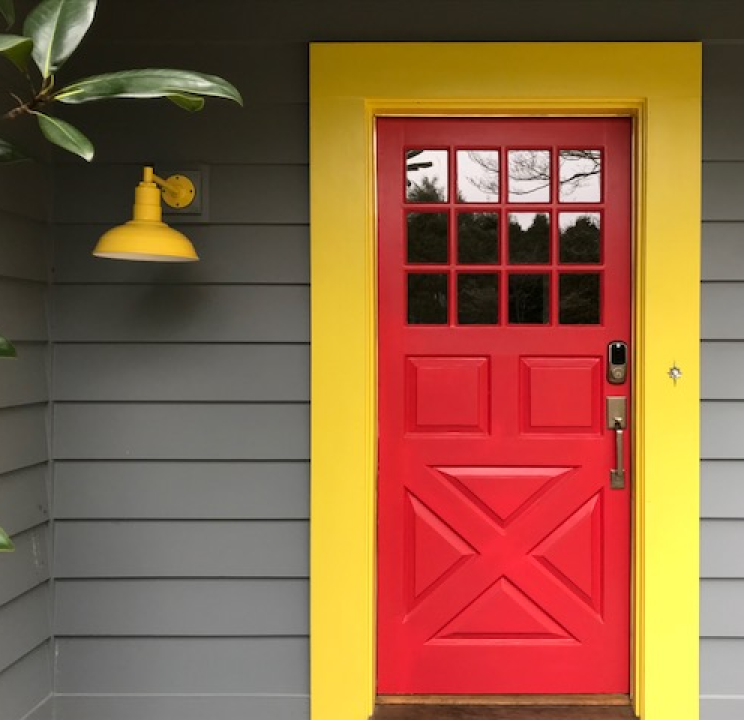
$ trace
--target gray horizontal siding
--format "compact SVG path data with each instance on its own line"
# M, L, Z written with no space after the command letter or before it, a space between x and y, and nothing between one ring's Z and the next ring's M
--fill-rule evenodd
M41 645L21 658L13 665L0 674L0 720L18 720L24 718L38 706L44 703L47 709L51 709L51 703L49 697L51 690L50 675L51 663L50 642Z
M48 454L46 430L47 406L41 405L23 406L3 409L0 413L0 473L4 473L44 462L48 459Z
M702 578L744 578L744 553L740 550L744 545L744 518L736 520L703 520L701 526L701 545L700 552L701 574Z
M2 528L12 535L27 530L47 521L49 517L47 482L48 466L43 464L0 476L0 515Z
M56 696L56 720L152 720L206 720L233 720L240 718L254 720L306 720L309 715L309 699L305 696L227 695L219 696L211 695L201 696L194 694L183 696L156 695L138 696L134 695L74 696L61 694Z
M702 260L702 265L701 269L703 281L741 281L744 277L744 259L740 251L742 241L740 224L733 222L710 222L703 225Z
M744 307L744 253L741 241L744 217L741 200L744 142L737 128L744 117L744 97L742 93L744 46L706 46L704 54L703 217L702 273L701 362L701 393L703 400L701 411L701 621L701 720L738 720L744 716L744 662L741 612L743 595L744 562L738 549L744 539L744 485L740 458L744 458L744 385L740 382L744 343L744 325L739 308Z
M309 341L309 289L305 286L191 285L187 286L145 285L74 286L57 286L54 292L55 311L54 334L57 342L266 342L271 343L294 342L305 343Z
M716 282L703 284L701 292L701 335L703 340L744 340L744 313L731 311L741 306L744 301L744 282Z
M33 530L14 536L15 552L3 555L1 560L2 566L2 581L0 585L0 606L44 582L50 577L48 527L44 525Z
M210 223L227 224L307 224L309 220L309 181L307 164L294 165L211 165L209 175L209 200L208 215ZM130 219L134 188L143 175L141 165L114 165L94 166L66 165L56 168L56 195L55 210L57 223L116 224ZM90 197L98 198L97 202L91 204Z
M49 640L51 633L48 550L47 427L48 379L47 266L47 224L48 172L42 163L25 163L2 169L0 176L0 334L12 340L17 348L17 359L1 361L0 382L0 525L13 536L16 552L0 554L0 720L51 720L52 679ZM29 136L23 130L20 134L24 146L28 147Z
M56 586L56 636L239 636L306 636L308 632L308 580L214 580L199 579L195 580L161 580L150 582L137 580L89 581L57 581Z
M704 400L744 400L744 373L740 372L744 364L744 343L725 341L703 343L701 350L701 361L705 370L701 379L701 395Z
M181 638L138 638L134 639L60 639L57 644L58 659L57 690L62 693L167 694L172 693L201 694L208 693L265 694L306 694L308 690L307 678L303 672L308 652L308 640L297 638L219 638L203 639Z
M58 718L128 720L254 717L258 720L304 720L308 717L309 295L307 46L264 43L240 47L240 70L235 71L235 49L213 44L199 54L201 70L230 77L247 97L250 111L213 101L196 117L153 102L136 116L142 131L133 134L132 114L100 104L79 124L96 142L101 163L86 167L63 160L56 168L54 279L54 371L55 543ZM202 217L180 217L178 225L193 240L202 262L185 266L92 260L89 251L104 229L127 219L143 162L154 160L159 173L207 163L207 210ZM157 43L137 57L144 65L194 66L194 47ZM131 50L114 43L98 47L83 72L132 66Z
M724 161L708 161L703 164L703 202L702 209L704 221L744 221L744 207L740 201L744 187L744 179L742 172L744 165L741 161L726 160Z
M56 463L55 486L55 518L60 519L233 519L307 519L309 515L309 465L305 462L283 463L261 462L82 462L66 461Z
M160 345L133 344L126 345L58 345L56 351L55 399L61 401L157 401L309 402L309 347L301 345L195 345L180 344Z
M701 637L710 638L730 637L735 638L744 638L744 612L731 612L732 608L744 609L744 579L726 580L715 580L709 579L701 584L701 605L707 609L701 618Z
M744 639L733 639L703 638L700 644L700 674L701 694L724 695L741 695L744 687Z
M700 716L702 720L740 720L744 715L744 695L734 696L728 696L702 695L700 703Z
M0 607L0 673L47 640L49 636L50 618L49 592L48 585L44 584L32 590L28 593Z
M55 576L59 578L173 577L190 578L268 577L305 578L308 574L308 523L304 521L211 521L63 522L56 522L55 547Z
M744 458L744 435L742 431L744 420L744 401L703 401L701 409L701 456L703 460L709 460L720 459L724 460Z
M22 720L56 720L56 713L53 693L51 694L29 714Z
M131 459L258 460L305 460L309 458L309 407L305 404L94 404L57 404L55 410L56 432L54 438L54 456L60 460L105 459Z
M20 216L6 216L2 222L3 231L0 235L0 276L46 283L48 278L48 273L46 247L48 230L46 223Z
M704 84L703 105L703 155L706 160L744 160L744 139L736 129L744 120L744 97L741 92L742 77L740 64L741 60L741 47L737 45L709 45L704 46L703 80Z
M19 218L43 222L47 221L48 201L50 187L49 174L46 168L41 163L28 162L15 165L9 172L0 173L0 212L3 216L3 227L7 216L12 221Z
M208 158L212 164L302 164L308 162L308 105L301 100L306 91L297 87L295 94L300 100L295 102L287 95L288 102L260 102L254 94L247 98L248 110L242 110L230 102L210 101L197 119L166 102L139 103L136 109L137 131L132 133L132 115L122 112L120 103L102 103L83 116L75 113L74 123L95 140L97 163L130 163L136 158L157 158L158 165L165 167L182 161L193 162L193 158ZM299 56L298 63L307 61ZM186 134L189 142L182 141ZM162 132L167 125L169 132Z
M35 341L46 342L48 333L46 311L46 299L47 291L44 285L34 282L4 278L0 278L0 305L3 309L0 332L7 337L19 342L26 341Z
M27 404L47 402L49 396L48 383L48 349L46 343L39 343L33 344L16 341L12 335L18 356L15 361L3 361L0 377L0 408Z
M136 263L105 260L92 256L91 252L98 239L111 225L75 225L57 226L54 278L57 284L80 283L180 284L197 283L211 283L309 284L309 228L305 225L192 225L181 227L194 244L201 260L196 263Z
M702 482L701 503L701 517L706 518L744 518L744 462L738 461L703 461L701 469Z

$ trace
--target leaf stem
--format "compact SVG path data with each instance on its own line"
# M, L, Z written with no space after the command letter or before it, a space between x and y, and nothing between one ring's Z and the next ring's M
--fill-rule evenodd
M24 114L32 114L54 100L49 93L52 88L43 88L29 100L24 102L17 96L13 93L10 93L19 104L15 107L0 116L0 120L13 120Z

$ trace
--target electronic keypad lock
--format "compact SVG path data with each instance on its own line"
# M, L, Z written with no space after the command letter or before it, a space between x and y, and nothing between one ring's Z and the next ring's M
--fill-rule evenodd
M612 384L621 384L625 382L627 374L628 355L627 344L621 341L614 341L608 344L608 350L607 379Z

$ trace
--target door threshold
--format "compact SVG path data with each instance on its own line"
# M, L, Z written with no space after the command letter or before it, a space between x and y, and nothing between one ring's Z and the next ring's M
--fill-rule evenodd
M400 695L378 695L376 701L378 705L407 705L411 704L430 705L447 705L500 706L504 705L519 706L631 706L630 696L623 694L531 694L465 695L461 694L453 695L420 695L402 694Z
M370 720L636 720L629 697L625 695L544 695L446 696L417 696L406 695L402 696L378 696L374 714Z

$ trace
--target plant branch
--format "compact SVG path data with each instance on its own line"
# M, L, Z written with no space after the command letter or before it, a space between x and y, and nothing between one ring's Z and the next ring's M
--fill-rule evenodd
M26 102L22 102L14 93L13 96L19 104L15 107L0 116L0 120L13 120L24 114L32 114L39 109L53 100L49 93L50 89L43 89L32 98Z

